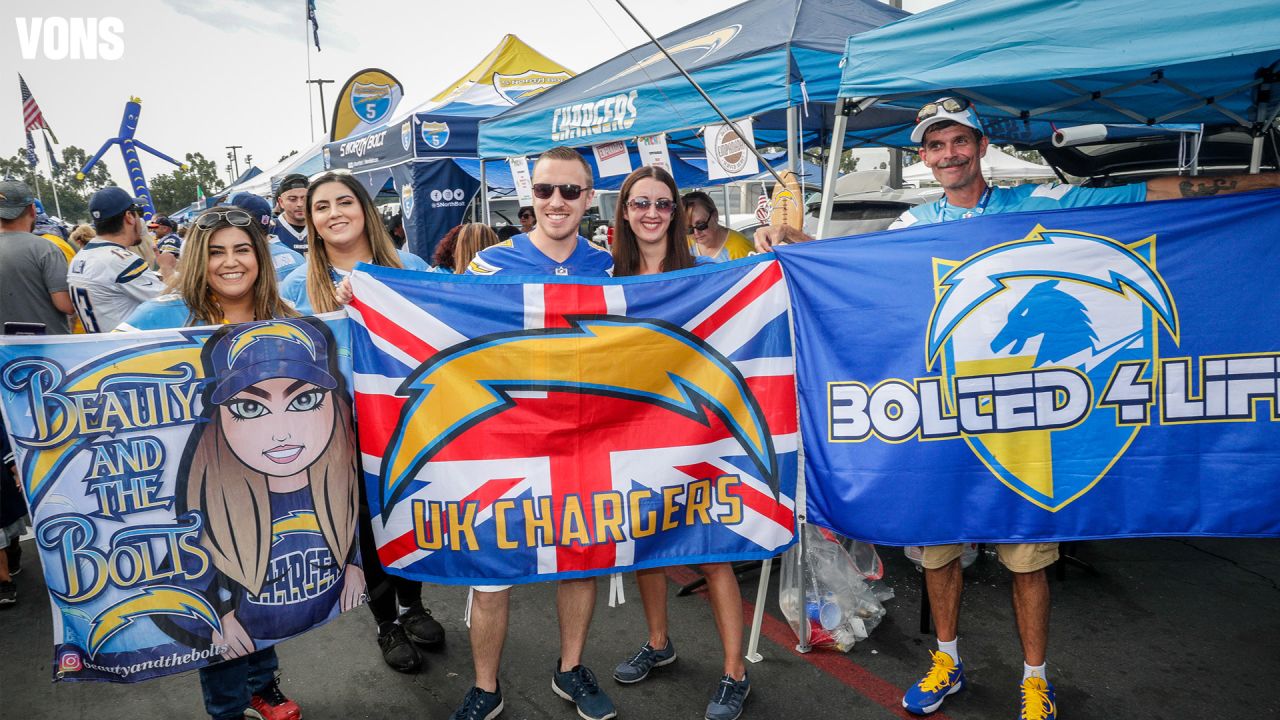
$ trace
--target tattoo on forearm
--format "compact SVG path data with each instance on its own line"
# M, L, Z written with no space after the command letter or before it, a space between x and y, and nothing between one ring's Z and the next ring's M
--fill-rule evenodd
M1188 180L1180 181L1179 186L1182 197L1195 197L1210 196L1225 192L1233 192L1237 190L1238 181L1219 178L1207 181L1195 182Z

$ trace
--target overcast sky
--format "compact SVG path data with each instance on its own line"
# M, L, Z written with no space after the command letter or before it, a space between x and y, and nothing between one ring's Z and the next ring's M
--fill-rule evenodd
M16 73L21 72L62 145L81 146L91 153L117 133L125 101L133 94L143 99L138 139L180 160L187 152L199 152L225 166L226 145L241 145L241 170L247 153L259 167L267 168L289 151L306 149L320 133L319 99L315 98L314 129L308 114L307 62L310 57L311 77L336 80L325 88L330 108L339 85L361 68L378 67L396 76L404 86L406 108L437 94L480 61L506 33L514 33L543 54L578 73L646 40L613 0L471 0L460 2L317 0L322 52L308 51L310 32L305 23L305 0L4 0L0 29L0 99L0 117L0 152L6 157L25 143ZM123 53L119 59L48 59L43 42L25 59L19 29L32 27L36 18L119 18ZM627 5L659 35L731 6L740 0L633 0ZM127 182L118 150L113 148L105 158L116 182ZM166 163L143 153L142 164L148 177L173 169ZM942 0L904 0L905 9L915 12L940 4Z

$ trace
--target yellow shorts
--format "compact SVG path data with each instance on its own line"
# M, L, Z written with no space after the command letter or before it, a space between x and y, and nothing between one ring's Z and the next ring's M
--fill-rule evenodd
M998 559L1009 571L1017 573L1028 573L1038 571L1056 562L1059 558L1058 543L1018 543L1014 544L996 544ZM925 569L939 569L962 556L963 544L923 546L922 564Z

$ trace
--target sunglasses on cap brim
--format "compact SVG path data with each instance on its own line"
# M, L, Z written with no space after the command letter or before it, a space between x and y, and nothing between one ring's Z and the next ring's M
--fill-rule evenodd
M918 112L916 118L917 124L937 115L941 112L945 112L954 114L963 112L971 108L972 104L968 99L949 97L923 105Z

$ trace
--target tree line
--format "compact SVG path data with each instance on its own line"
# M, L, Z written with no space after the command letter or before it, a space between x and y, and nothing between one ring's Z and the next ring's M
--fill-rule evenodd
M219 178L216 164L198 152L186 154L185 159L188 169L179 169L146 178L157 213L165 214L177 212L196 200L200 189L208 196L225 185L225 181ZM78 180L75 175L89 158L87 151L72 145L61 147L58 169L54 173L62 219L69 223L89 222L88 199L97 189L114 184L127 188L128 182L115 182L104 163L99 162L83 180ZM48 167L43 158L35 173L27 162L25 148L21 147L9 158L0 158L0 178L11 178L25 181L35 190L50 215L56 214L53 191L48 174Z

